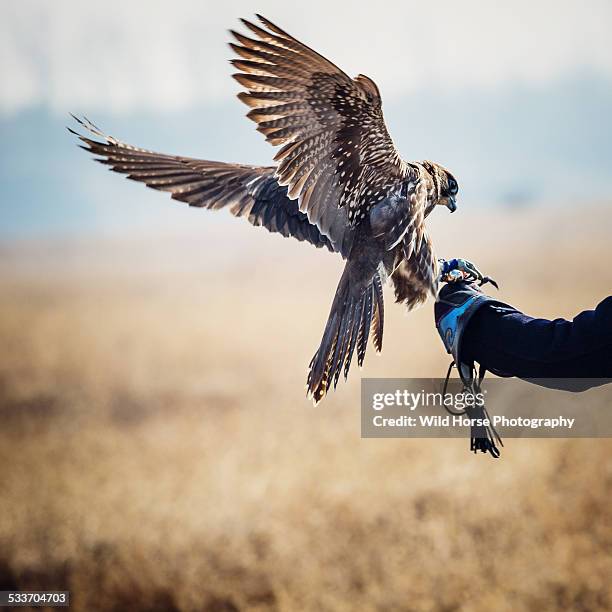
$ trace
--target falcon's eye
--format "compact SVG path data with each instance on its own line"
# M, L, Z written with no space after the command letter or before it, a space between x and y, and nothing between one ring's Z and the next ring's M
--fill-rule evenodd
M448 188L449 193L453 195L455 195L458 191L458 185L455 179L451 177L449 177Z

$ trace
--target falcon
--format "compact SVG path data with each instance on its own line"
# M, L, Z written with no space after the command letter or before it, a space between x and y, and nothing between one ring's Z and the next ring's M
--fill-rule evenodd
M384 319L383 284L389 277L393 282L396 300L410 310L430 296L437 297L440 271L424 221L437 205L455 211L458 183L450 172L432 161L409 162L402 160L385 126L379 89L372 79L361 74L352 79L337 66L259 14L260 25L243 19L248 35L233 31L234 79L245 89L237 96L249 109L247 117L257 124L257 130L277 149L273 165L265 167L209 161L157 153L129 145L103 133L90 120L73 118L90 134L82 135L70 129L84 144L80 146L96 156L96 160L113 170L154 189L170 192L172 198L196 207L211 209L227 208L234 216L245 217L254 225L328 249L346 260L319 348L310 363L307 381L308 394L317 404L342 374L346 380L354 354L362 367L370 335L377 352L382 349Z

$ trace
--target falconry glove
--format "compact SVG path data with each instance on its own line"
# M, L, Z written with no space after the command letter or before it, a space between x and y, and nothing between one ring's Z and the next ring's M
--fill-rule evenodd
M475 399L481 392L481 384L485 374L484 368L480 367L477 374L474 362L467 362L462 355L462 342L464 333L470 320L479 309L485 305L507 306L485 295L475 281L480 276L481 284L490 280L480 274L475 266L464 260L453 260L440 264L441 280L446 280L434 308L436 327L447 351L454 358L448 371L444 392L445 394L452 367L456 366L463 385L463 391L474 398L473 404L466 408L465 412L472 422L471 431L471 451L489 453L496 458L501 455L496 443L503 445L498 434L491 425L483 425L482 421L486 419L490 422L489 416L484 404L479 404ZM472 280L464 280L469 275Z

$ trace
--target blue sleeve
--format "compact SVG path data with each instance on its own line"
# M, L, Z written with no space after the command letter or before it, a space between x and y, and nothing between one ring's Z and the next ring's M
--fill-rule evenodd
M612 379L612 296L606 298L593 310L582 312L571 321L560 319L550 320L533 318L514 310L485 305L471 319L465 332L462 348L464 357L479 363L492 372L497 374L522 378L573 379ZM582 388L557 387L573 390L582 390L594 385L586 382Z

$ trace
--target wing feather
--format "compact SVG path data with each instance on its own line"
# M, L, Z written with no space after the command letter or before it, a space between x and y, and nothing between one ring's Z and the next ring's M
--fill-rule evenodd
M299 210L297 201L288 198L287 187L280 186L274 175L274 167L264 167L222 163L162 154L129 145L103 133L88 120L81 120L74 117L76 121L94 137L88 137L67 128L84 143L81 147L96 156L96 161L109 166L111 170L126 175L129 179L143 183L154 189L169 192L173 199L187 203L191 206L212 209L228 208L233 215L247 218L253 225L266 227L270 231L311 243L316 246L347 253L347 248L341 241L346 238L342 231L338 233L340 241L336 249L330 239L308 220L307 216Z
M327 207L348 207L348 220L352 225L363 218L362 211L375 204L404 179L409 171L395 148L384 123L380 95L376 84L364 74L352 79L330 61L268 20L257 15L263 27L242 19L242 23L254 34L253 38L232 31L235 41L230 46L239 57L232 62L240 72L233 77L249 91L239 94L239 98L252 109L248 114L271 144L281 147L274 159L279 163L276 173L279 183L288 187L290 197L298 198L301 211L305 212L311 222L321 227L321 221ZM325 192L331 191L333 198L329 198L317 186L318 182L325 185Z

